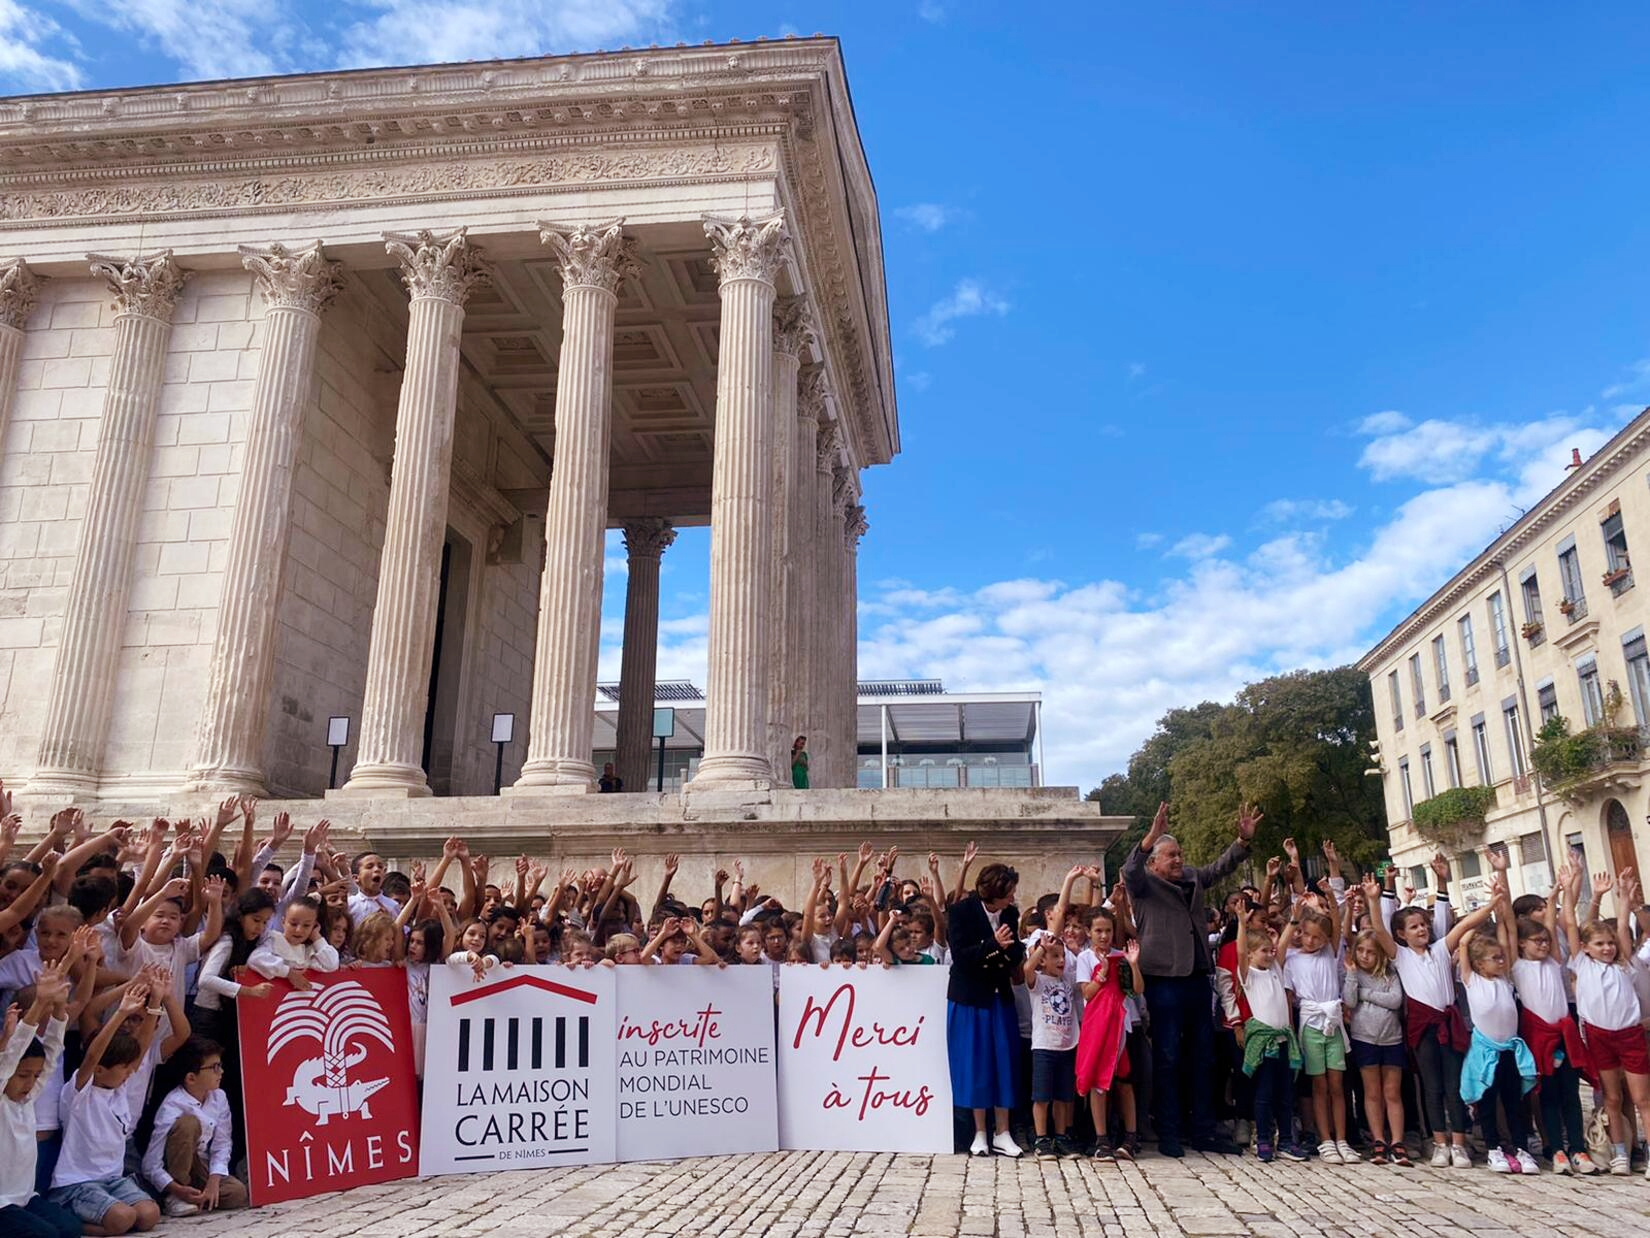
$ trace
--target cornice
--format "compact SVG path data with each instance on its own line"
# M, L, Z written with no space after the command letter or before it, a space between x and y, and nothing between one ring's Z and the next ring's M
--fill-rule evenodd
M1582 466L1553 489L1357 662L1357 669L1372 675L1396 650L1402 650L1460 605L1491 578L1499 578L1503 564L1510 575L1516 566L1512 561L1526 548L1546 535L1553 526L1569 519L1600 490L1608 486L1650 450L1650 407L1633 419Z

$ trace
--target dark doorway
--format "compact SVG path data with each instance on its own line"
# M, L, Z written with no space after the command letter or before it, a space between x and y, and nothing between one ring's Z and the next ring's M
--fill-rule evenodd
M431 790L435 795L451 795L458 707L460 695L472 552L469 542L449 528L442 551L436 621L424 729L422 761Z

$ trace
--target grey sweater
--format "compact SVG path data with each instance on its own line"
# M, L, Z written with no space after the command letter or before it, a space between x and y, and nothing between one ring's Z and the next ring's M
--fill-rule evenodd
M1375 1045L1387 1046L1401 1043L1404 1038L1401 1018L1405 997L1401 982L1394 968L1389 967L1387 975L1383 978L1355 969L1348 972L1343 983L1343 1005L1347 1013L1347 1029L1352 1039Z

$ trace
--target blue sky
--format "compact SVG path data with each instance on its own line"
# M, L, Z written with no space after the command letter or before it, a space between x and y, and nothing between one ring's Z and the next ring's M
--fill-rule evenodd
M919 0L845 4L717 4L670 0L142 0L0 0L0 86L12 91L130 83L822 31L842 37L857 114L882 207L905 454L865 478L871 532L861 547L863 673L942 676L954 688L1044 690L1050 779L1088 787L1122 764L1165 708L1228 695L1250 677L1354 658L1555 481L1572 445L1588 453L1650 400L1650 158L1650 10L1636 5L1070 5L1061 29L1010 6ZM703 679L706 533L690 530L667 556L661 672ZM609 573L604 669L616 676L623 576Z

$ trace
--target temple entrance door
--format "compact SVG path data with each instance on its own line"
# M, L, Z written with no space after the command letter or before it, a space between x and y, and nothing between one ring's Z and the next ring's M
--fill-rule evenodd
M433 795L452 794L453 762L461 685L472 554L470 543L449 527L441 556L437 617L430 672L423 743L423 765Z

